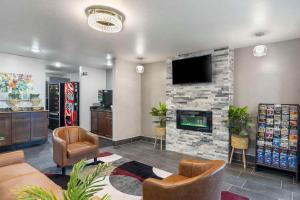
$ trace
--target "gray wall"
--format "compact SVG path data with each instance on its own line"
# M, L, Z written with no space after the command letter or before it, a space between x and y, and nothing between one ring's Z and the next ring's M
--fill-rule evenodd
M235 69L234 104L241 106L245 105L249 107L250 113L255 117L257 113L257 108L259 103L293 103L300 104L300 85L299 81L300 73L300 39L295 39L271 44L267 44L268 49L268 53L266 57L254 57L252 53L253 47L235 49ZM255 154L255 129L256 125L254 125L251 135L251 147L248 151L248 154Z
M156 125L156 124L153 123L153 118L149 113L151 107L156 106L157 106L159 102L165 102L166 98L166 69L167 67L166 62L155 62L157 63L146 64L144 65L145 69L145 71L142 75L141 81L142 87L142 135L145 136L150 137L154 137L154 129Z

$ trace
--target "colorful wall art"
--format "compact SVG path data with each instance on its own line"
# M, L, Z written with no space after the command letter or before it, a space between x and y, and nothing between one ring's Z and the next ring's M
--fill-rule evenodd
M30 75L11 73L0 73L0 100L7 100L8 98L12 98L29 99L30 97L30 93L33 93L33 89L32 76Z

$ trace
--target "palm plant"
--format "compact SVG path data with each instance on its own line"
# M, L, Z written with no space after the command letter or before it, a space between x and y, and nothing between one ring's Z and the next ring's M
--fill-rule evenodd
M231 105L229 108L228 117L228 121L226 121L229 129L229 132L234 135L236 135L244 137L248 136L248 131L250 128L251 117L250 116L248 112L248 108L246 106L244 107L238 107Z
M151 108L150 114L153 116L158 117L158 121L154 121L159 123L159 127L166 127L166 121L167 107L165 103L161 103L160 101L158 108L154 107Z
M89 174L82 178L79 177L80 174L84 169L87 163L83 160L75 164L70 175L70 179L67 186L67 190L63 192L63 200L89 200L93 195L101 190L105 185L100 183L104 180L108 170L111 168L111 165L106 163L102 164L98 164L96 168ZM37 186L28 186L19 191L17 195L17 200L60 200L52 191L49 191ZM102 200L108 200L111 198L107 194L102 197L97 199Z

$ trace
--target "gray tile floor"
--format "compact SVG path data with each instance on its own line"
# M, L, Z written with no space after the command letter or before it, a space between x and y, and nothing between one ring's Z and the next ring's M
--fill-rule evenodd
M235 165L227 165L225 171L225 175L223 183L223 190L228 190L241 195L246 196L253 200L300 200L300 184L295 181L294 178L269 171L263 171L255 172L253 168L248 168L245 170L239 165L233 164ZM126 158L144 163L173 173L177 173L178 164L181 159L188 158L196 158L178 153L167 151L161 151L153 148L152 144L140 141L133 143L115 147L108 147L100 148L100 151L106 151L118 154ZM52 147L50 139L46 144L25 149L25 153L27 161L28 162L43 172L55 171L60 172L60 170L54 166L56 166L52 159Z

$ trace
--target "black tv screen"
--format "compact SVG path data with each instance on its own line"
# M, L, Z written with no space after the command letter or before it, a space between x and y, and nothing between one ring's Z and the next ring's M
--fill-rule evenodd
M172 63L173 84L197 83L204 83L211 82L212 80L212 72L211 55L206 55L204 56L196 57L178 60L174 60Z
M103 98L102 103L103 107L107 108L111 108L110 107L112 104L112 90L103 90Z

